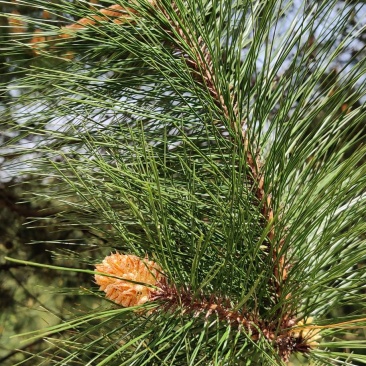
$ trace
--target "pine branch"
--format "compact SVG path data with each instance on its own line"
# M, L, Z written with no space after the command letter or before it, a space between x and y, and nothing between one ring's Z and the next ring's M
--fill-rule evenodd
M165 278L162 281L157 283L158 290L152 291L150 301L158 301L161 305L153 311L174 312L178 309L182 316L187 314L196 318L201 318L206 322L214 316L220 321L245 332L253 342L257 342L263 337L275 348L282 359L288 363L290 355L297 352L302 353L308 353L312 347L319 345L316 341L319 337L313 329L304 331L302 324L293 319L283 319L279 322L275 321L271 322L261 319L259 314L254 314L251 312L246 312L245 309L237 310L232 305L228 298L221 298L214 295L207 297L202 293L198 294L193 293L191 289L187 288L178 288L174 285L169 285Z
M191 70L193 78L206 90L208 90L216 105L222 113L225 120L229 121L229 125L239 138L237 140L242 144L243 150L246 155L246 162L249 169L247 176L248 181L250 182L262 214L264 219L261 223L264 229L269 227L267 237L269 245L267 253L271 253L273 260L273 277L270 281L273 287L277 302L281 298L282 290L281 289L287 278L287 271L290 264L286 262L285 253L281 253L285 238L280 239L278 244L275 243L274 214L271 201L271 196L265 192L264 187L265 177L261 169L262 164L260 160L259 149L252 146L248 137L248 131L245 130L245 120L239 121L240 116L237 102L238 98L232 90L230 90L228 104L226 104L223 96L218 87L209 47L205 43L201 36L195 39L195 35L188 34L180 27L179 23L172 18L169 14L175 14L177 18L181 17L179 7L172 1L170 12L162 5L159 9L164 15L172 28L165 28L173 37L178 53L183 56L188 66ZM278 324L282 324L294 319L292 311L288 310L287 312L281 312L283 317L279 319ZM179 39L174 37L174 35L178 35L189 49L193 50L193 59L188 55ZM257 150L256 156L252 155L254 150ZM291 297L288 293L287 298Z
M71 14L76 21L58 29L54 27L33 42L49 42L49 48L34 47L38 60L48 56L54 64L36 68L36 75L28 73L19 81L33 91L20 97L21 103L32 106L20 115L31 115L19 129L31 133L39 118L44 123L36 128L37 134L53 139L41 164L70 188L56 194L81 213L77 221L93 229L98 225L108 228L109 250L132 254L139 273L131 273L131 264L110 265L113 271L127 271L128 276L99 274L94 277L107 299L119 305L123 321L115 322L112 313L99 313L50 329L53 334L62 329L81 329L69 339L80 345L63 360L71 363L83 354L89 363L115 360L116 364L211 364L239 364L247 358L258 364L287 362L294 352L330 363L332 353L318 348L319 331L326 346L328 337L337 340L354 325L355 334L364 326L360 290L365 283L362 261L365 253L363 215L365 177L360 132L355 133L365 115L355 96L349 97L348 92L365 94L353 87L362 75L362 63L357 63L335 90L333 80L324 88L325 70L341 51L334 43L347 19L347 13L328 29L331 36L319 30L316 21L326 24L335 2L302 3L303 16L293 16L293 23L276 44L274 36L279 19L288 11L273 0L253 3L169 1L164 2L120 0L117 4L98 10L85 3L78 8L65 0L65 14ZM337 307L346 305L356 309L354 314L336 319ZM157 264L141 277L141 272L149 266L141 258L148 252ZM59 117L68 129L53 130L45 128ZM63 159L49 163L48 156L57 154L62 150ZM59 58L58 45L64 50L73 49L73 53ZM29 112L34 104L43 111L32 116ZM279 70L291 54L291 60L285 72ZM85 345L84 338L96 335L91 345ZM263 46L265 55L258 68L259 54ZM90 319L104 319L101 324L90 324ZM344 353L343 359L360 357ZM68 348L66 340L59 354ZM13 27L25 25L14 20ZM222 57L229 61L222 68ZM250 53L244 60L241 51Z

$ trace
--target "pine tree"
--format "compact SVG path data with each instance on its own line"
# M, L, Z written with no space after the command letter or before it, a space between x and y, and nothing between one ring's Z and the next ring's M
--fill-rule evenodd
M364 346L365 308L365 194L366 180L364 134L365 107L360 103L366 92L361 82L365 72L365 61L353 57L342 70L331 70L341 51L366 29L356 21L349 30L349 19L359 7L333 1L302 2L265 0L249 1L221 0L142 0L109 2L24 0L18 4L28 8L28 18L10 10L6 15L12 32L4 47L13 84L3 83L4 92L12 87L21 91L17 99L7 98L2 119L17 132L12 144L25 136L33 141L32 151L39 155L25 173L47 179L50 198L62 204L64 225L76 225L104 239L104 245L85 244L87 250L78 253L55 246L54 256L71 262L63 267L38 263L27 264L55 269L55 276L62 276L62 269L88 274L91 286L82 290L96 307L77 311L59 324L28 335L29 339L43 339L48 346L24 362L47 365L281 365L296 362L320 365L365 364ZM291 19L286 30L279 25L284 17ZM15 257L7 260L24 263Z

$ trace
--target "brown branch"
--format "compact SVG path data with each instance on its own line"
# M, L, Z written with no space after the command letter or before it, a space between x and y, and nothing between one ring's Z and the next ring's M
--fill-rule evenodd
M283 237L277 246L274 245L275 237L275 233L273 221L274 215L271 196L265 192L264 185L264 177L260 160L259 155L254 156L251 150L248 135L243 128L245 121L242 121L238 124L239 113L236 94L232 93L229 94L230 98L229 103L233 108L233 116L230 116L229 109L222 94L217 86L211 55L208 47L205 43L202 37L198 37L197 44L194 42L193 37L188 37L183 31L178 24L163 7L159 8L167 19L172 29L166 30L169 32L173 31L180 36L189 47L194 56L194 59L190 59L178 39L176 41L176 45L180 53L184 55L186 63L192 71L193 77L208 90L215 103L220 109L225 119L230 121L231 127L240 134L240 139L246 153L246 162L249 169L247 178L251 185L259 205L261 205L261 213L264 219L263 227L270 225L270 228L267 237L269 244L268 252L272 253L273 265L273 286L277 300L282 296L282 285L287 277L286 261L285 254L280 254L284 241ZM175 13L179 15L179 8L172 2L172 7ZM283 316L290 318L290 313ZM238 131L238 126L241 126L241 131ZM196 49L198 44L199 50Z
M194 293L188 288L179 288L168 283L166 278L164 278L156 284L157 289L150 294L150 301L156 301L161 304L154 311L174 312L178 310L183 315L193 316L195 318L202 318L206 321L214 315L220 322L227 322L231 326L239 329L243 329L253 342L258 342L263 336L275 348L282 359L287 362L292 353L307 353L319 344L313 340L317 339L316 334L305 330L298 329L295 327L301 327L302 323L292 319L283 320L279 328L277 322L271 322L260 319L259 315L247 312L243 309L237 310L231 303L229 299L212 295L207 298L202 292L199 294Z

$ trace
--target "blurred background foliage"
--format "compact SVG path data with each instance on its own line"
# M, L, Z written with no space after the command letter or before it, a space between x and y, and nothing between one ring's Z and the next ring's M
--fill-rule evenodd
M40 342L30 342L25 338L12 338L12 336L34 330L57 323L66 318L81 305L83 309L95 307L96 298L91 296L78 296L78 290L91 285L91 276L83 273L65 272L56 275L54 270L43 268L35 268L21 264L5 262L4 256L16 257L24 260L68 267L73 265L70 258L86 251L89 257L93 257L94 253L91 249L95 243L95 248L102 247L105 240L88 231L82 229L57 217L57 211L62 210L61 205L51 200L47 202L40 202L33 199L28 200L26 192L32 191L41 193L45 185L29 177L29 181L2 183L0 191L0 269L1 273L0 280L0 365L12 365L25 358L28 352L35 352L45 345ZM60 254L53 253L54 245L67 251L67 259L62 258ZM29 361L28 365L34 365L33 361ZM87 241L88 247L83 246Z

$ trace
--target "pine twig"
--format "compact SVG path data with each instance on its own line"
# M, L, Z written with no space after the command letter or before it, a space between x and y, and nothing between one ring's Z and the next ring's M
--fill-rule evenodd
M259 205L261 205L261 213L264 219L263 227L271 226L267 236L269 245L273 245L275 238L275 231L273 223L274 214L271 196L265 192L264 185L264 176L261 168L262 166L259 155L254 156L249 142L248 134L244 129L245 121L237 122L240 117L236 96L231 90L229 103L234 109L231 117L229 109L222 94L217 86L217 82L210 52L202 37L198 37L199 51L193 37L188 37L175 20L170 15L165 8L160 7L160 11L164 14L175 33L179 35L190 48L194 54L195 59L190 59L188 55L184 53L183 48L177 38L176 44L180 53L184 55L186 63L192 71L193 78L207 89L226 120L230 121L231 128L238 133L243 147L246 154L246 162L249 169L249 173L247 177L254 191ZM274 290L277 300L281 297L282 291L282 285L287 277L287 265L285 254L280 254L284 243L284 237L279 242L278 246L273 246L267 250L273 255L273 271L274 279L273 284ZM175 14L179 14L179 10L173 1L172 8ZM289 313L284 315L284 320L290 319L293 315ZM241 126L241 131L238 131L238 125ZM171 33L170 29L166 30Z

